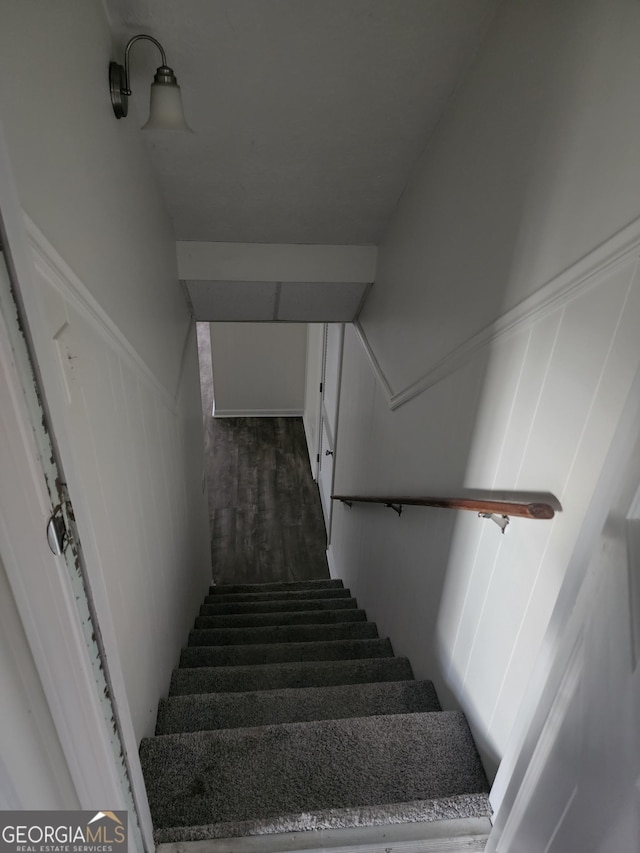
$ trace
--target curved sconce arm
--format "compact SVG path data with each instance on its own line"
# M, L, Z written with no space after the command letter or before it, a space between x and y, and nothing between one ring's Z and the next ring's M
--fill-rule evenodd
M167 64L165 51L159 41L147 34L140 34L131 38L127 44L125 50L124 77L124 88L120 91L127 96L131 96L129 69L129 55L133 44L139 40L148 40L155 44L161 53L162 68L168 68ZM171 69L167 69L172 73Z
M150 117L144 128L159 129L182 130L190 131L184 117L179 86L174 72L167 64L165 51L159 41L147 34L138 34L130 39L126 46L124 66L112 60L109 66L109 78L111 101L115 116L119 119L128 116L128 99L132 93L130 87L130 52L133 45L140 40L148 40L155 44L161 55L161 64L156 70L151 90Z

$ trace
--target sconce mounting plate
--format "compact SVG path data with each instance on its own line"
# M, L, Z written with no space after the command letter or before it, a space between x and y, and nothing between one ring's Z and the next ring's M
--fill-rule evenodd
M128 96L124 93L127 87L125 71L125 67L116 62L111 61L109 67L109 78L111 101L115 115L119 119L128 115Z

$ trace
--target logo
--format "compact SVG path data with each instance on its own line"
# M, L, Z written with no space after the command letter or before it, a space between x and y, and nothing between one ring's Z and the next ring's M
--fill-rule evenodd
M127 853L127 811L8 811L0 812L0 853Z

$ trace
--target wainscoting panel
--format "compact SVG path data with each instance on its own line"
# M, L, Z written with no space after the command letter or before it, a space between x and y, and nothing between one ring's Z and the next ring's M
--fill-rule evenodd
M443 510L406 511L399 520L381 508L335 507L332 546L335 569L393 640L397 652L408 655L416 673L441 671L438 690L467 711L490 776L502 759L570 559L639 364L640 280L638 273L640 223L634 224L496 323L485 337L453 355L442 375L432 366L423 385L388 391L389 382L371 369L379 356L367 352L357 331L347 328L335 491L347 494L455 494L458 489L522 493L552 492L562 508L549 523L513 519L503 536L495 526L468 513L450 514Z
M91 588L115 682L122 680L121 710L128 708L137 741L153 731L158 698L166 691L170 673L210 574L206 509L202 486L203 457L195 324L189 325L184 343L177 390L158 378L32 222L27 220L40 310L32 322L38 360L41 365L55 434L58 440L81 537Z

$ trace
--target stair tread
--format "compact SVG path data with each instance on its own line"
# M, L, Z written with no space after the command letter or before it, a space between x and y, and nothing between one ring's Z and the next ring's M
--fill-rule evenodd
M306 590L304 589L315 590L326 588L343 588L343 582L338 579L315 579L314 580L283 582L271 582L256 584L232 584L212 585L209 590L209 594L214 595L229 593L254 592L287 591Z
M355 598L301 599L276 599L265 601L242 601L231 602L219 601L212 596L208 596L200 610L201 615L291 612L325 609L329 610L344 609L357 609L357 602Z
M291 723L262 727L163 735L142 740L140 752L155 827L191 826L257 819L268 816L343 807L359 807L487 792L487 781L463 713L459 712L436 712Z
M393 651L389 639L358 639L354 640L334 640L326 641L225 646L196 646L183 648L180 659L180 665L188 667L207 666L219 666L260 664L292 661L350 659L380 657L393 657Z
M319 687L343 684L354 684L411 680L413 676L408 658L380 657L359 659L285 662L257 665L181 668L173 670L169 696L184 695L211 692L238 692L299 687Z
M225 602L230 603L287 600L291 601L302 600L344 598L351 598L350 590L342 588L324 588L315 590L308 589L287 591L279 590L273 591L208 594L205 598L205 603L212 604Z
M431 681L397 681L317 687L292 688L234 693L210 693L171 697L160 702L156 734L164 734L216 729L260 726L291 722L435 711L441 708Z
M203 614L196 618L195 629L203 629L223 627L258 627L271 625L327 624L347 622L366 622L366 612L361 609L345 609L332 610L317 610L287 611L272 613L222 614L208 616Z
M267 626L231 627L196 629L190 632L188 643L189 647L200 646L242 645L272 643L288 643L359 639L374 639L379 636L374 622L343 622L327 624L280 625Z

